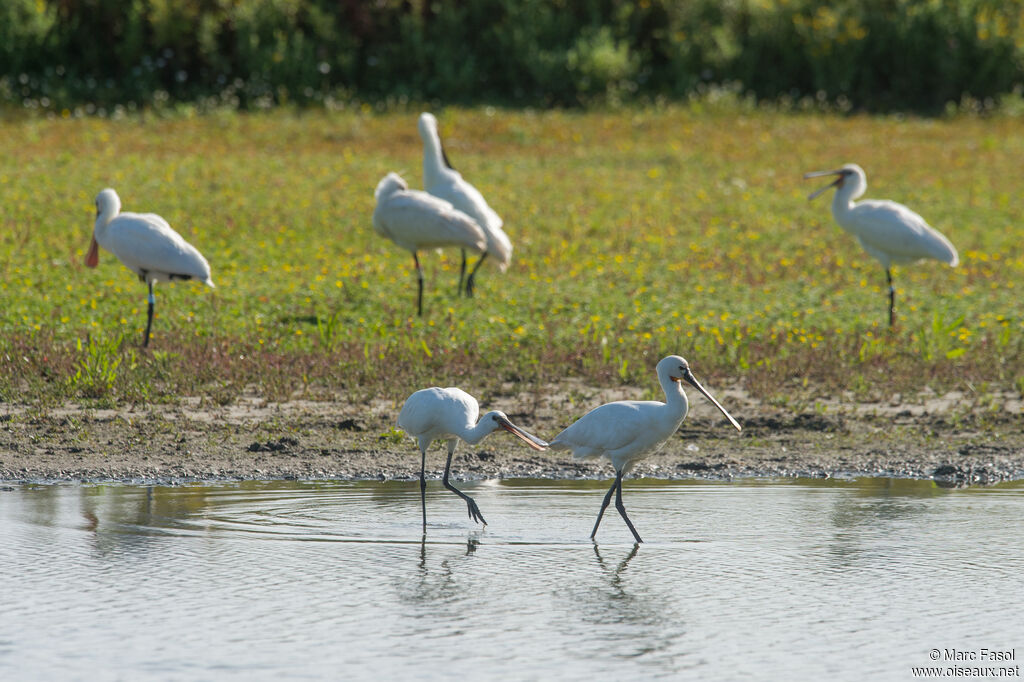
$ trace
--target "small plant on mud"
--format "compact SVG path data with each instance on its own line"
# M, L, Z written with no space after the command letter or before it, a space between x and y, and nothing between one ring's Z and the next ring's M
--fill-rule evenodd
M76 340L76 348L79 358L75 367L75 373L68 379L72 389L81 393L84 397L97 398L107 396L112 389L118 376L118 370L124 359L119 352L123 339L123 335L104 341L98 341L90 334L84 347L81 338Z
M234 382L227 380L218 380L206 388L204 400L214 405L221 406L229 405L236 400L241 393L242 388Z
M629 364L627 359L623 358L619 364L618 373L621 382L624 384L628 383L630 378L629 368Z
M317 332L320 345L323 349L330 351L335 343L335 334L338 322L338 312L334 312L326 319L319 315L316 316L316 320Z
M405 432L394 427L390 427L389 429L381 433L379 439L384 442L391 444L400 444L405 440L406 436Z
M929 361L940 358L954 359L966 353L966 347L956 347L956 340L962 336L962 327L966 315L960 315L951 322L942 314L937 312L933 314L930 330L926 329L922 334L921 347L921 354L924 359Z

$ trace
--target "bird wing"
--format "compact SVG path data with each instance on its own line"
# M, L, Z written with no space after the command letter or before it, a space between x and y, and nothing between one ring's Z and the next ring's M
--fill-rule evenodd
M454 172L449 172L442 177L441 181L427 188L429 193L446 201L476 220L485 229L500 229L503 225L502 219L489 205L481 193L471 184Z
M633 443L646 440L645 436L650 432L655 410L651 408L664 407L663 403L652 401L619 401L605 404L593 409L559 434L549 443L552 449L570 449L576 458L598 457L625 447Z
M103 245L108 250L115 254L125 265L136 272L141 271L187 275L203 281L210 281L210 266L200 252L183 238L160 216L152 214L121 213L108 224Z
M489 205L480 192L471 184L463 179L458 172L449 170L441 175L439 180L427 188L429 193L451 203L455 208L473 218L483 230L487 240L487 251L503 271L507 269L512 253L512 245L507 235L503 230L503 220Z
M411 435L417 436L431 433L444 434L451 434L475 425L479 414L479 407L475 398L460 389L452 387L448 388L433 387L416 391L407 399L398 417L398 426Z
M458 246L480 253L487 247L484 233L474 220L462 212L457 210L448 202L423 192L412 190L396 192L378 202L374 215L374 226L377 231L402 247L412 251L443 246Z
M956 249L946 237L932 227L918 214L904 205L890 201L860 201L849 213L849 229L857 236L865 250L884 262L884 255L894 262L909 262L925 258L932 258L954 266L959 261ZM881 259L877 253L884 254Z

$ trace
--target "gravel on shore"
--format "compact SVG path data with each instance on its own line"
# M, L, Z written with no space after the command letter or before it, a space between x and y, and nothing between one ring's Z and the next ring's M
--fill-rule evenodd
M210 405L203 399L184 399L175 405L122 406L115 409L94 409L73 405L45 409L0 403L0 482L110 481L169 483L200 480L285 479L410 479L418 476L419 458L415 444L394 426L400 404L382 401L359 405L343 400L270 403L252 397L227 406ZM686 478L874 476L929 478L954 485L1024 479L1024 403L1019 395L1007 394L971 404L961 395L900 397L874 404L819 400L802 407L777 407L757 402L738 388L718 395L745 428L739 434L711 406L697 396L682 427L659 452L637 465L631 476ZM506 434L492 436L476 446L459 445L451 470L455 479L512 478L608 478L608 462L575 462L567 453L533 452ZM480 409L503 409L513 421L542 438L549 439L595 404L640 394L636 388L593 389L574 385L542 401L514 393L493 399ZM439 478L444 464L444 449L437 443L428 455L429 477Z

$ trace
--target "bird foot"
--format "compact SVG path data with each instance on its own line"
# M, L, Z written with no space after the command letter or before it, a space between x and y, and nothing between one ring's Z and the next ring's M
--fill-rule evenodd
M487 523L474 500L470 499L467 502L469 516L474 522L478 522L486 526Z

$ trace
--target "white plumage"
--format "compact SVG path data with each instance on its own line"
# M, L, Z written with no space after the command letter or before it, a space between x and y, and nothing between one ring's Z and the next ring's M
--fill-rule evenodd
M111 252L143 281L170 281L174 279L197 279L213 288L209 263L198 250L186 241L160 215L120 212L121 202L115 190L107 188L100 192L96 199L97 215L87 263L98 263L98 245Z
M439 136L437 118L425 111L419 118L418 128L424 147L423 171L425 189L429 193L451 203L456 208L473 218L482 229L486 238L486 250L471 272L466 284L466 294L472 296L474 276L485 258L489 256L495 261L502 272L506 270L511 260L513 248L508 236L503 230L503 221L474 186L465 180L459 172L452 168ZM462 268L464 274L466 264L464 253Z
M813 199L834 186L836 191L832 204L832 213L840 227L857 238L864 250L885 268L890 291L890 307L889 324L893 325L895 308L891 271L891 265L913 262L924 259L933 259L955 267L959 262L957 250L945 236L933 228L918 214L904 205L886 200L869 200L853 203L866 192L867 185L865 172L857 164L847 164L836 170L807 173L804 179L832 175L838 176L835 181L811 194L808 199Z
M108 188L101 191L96 198L96 219L90 247L85 260L87 267L97 267L99 258L99 245L111 252L142 281L149 285L149 310L144 345L148 345L154 305L153 284L158 281L166 281L196 279L214 288L209 263L197 249L186 241L160 215L121 212L121 200L115 190Z
M605 497L591 536L595 537L600 521L613 493L616 493L616 507L638 543L643 542L627 516L621 500L623 475L629 471L635 463L661 448L680 426L688 411L688 401L680 382L685 381L695 387L722 412L738 431L742 428L732 417L699 383L693 375L686 360L674 354L663 359L656 366L657 377L666 396L666 402L650 401L620 401L604 404L590 411L555 437L549 444L550 450L571 450L576 459L595 458L608 458L616 472L616 478Z
M441 439L447 442L448 453L443 478L443 485L467 502L469 517L475 521L487 524L474 500L449 483L449 473L453 455L459 439L475 445L499 428L507 430L535 450L545 450L548 444L512 423L502 411L490 411L478 421L479 407L475 398L458 388L453 387L445 388L433 387L416 391L405 401L397 421L398 426L417 441L421 454L420 488L424 533L426 529L425 491L425 467L426 451L434 440Z
M473 219L455 208L448 202L421 191L410 190L406 182L397 174L392 172L387 174L378 184L375 190L376 207L373 216L373 225L376 232L392 241L399 246L412 252L417 272L419 289L418 300L418 313L422 315L423 276L417 254L418 250L448 246L456 246L480 254L486 247L486 241L483 231Z

